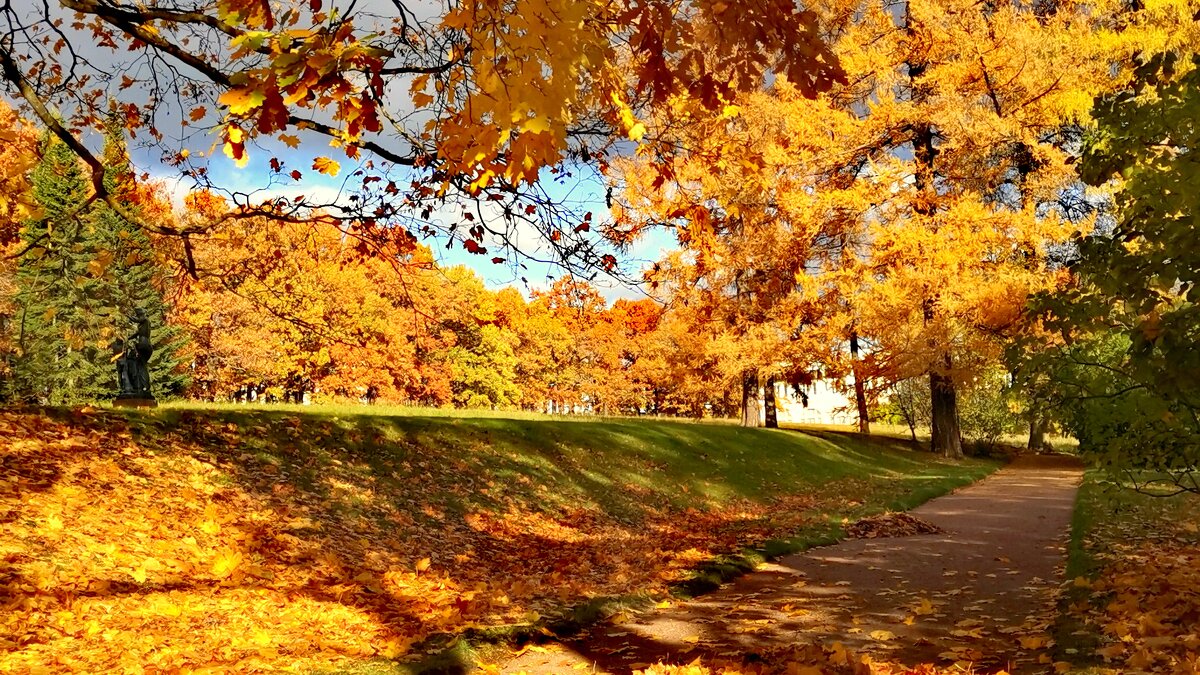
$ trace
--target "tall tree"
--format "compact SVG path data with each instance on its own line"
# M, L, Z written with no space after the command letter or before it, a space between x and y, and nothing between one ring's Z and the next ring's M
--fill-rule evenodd
M39 163L32 173L32 190L42 216L26 223L22 230L22 243L29 253L21 258L16 279L20 290L16 331L19 353L14 369L17 394L20 398L55 404L97 399L114 392L115 376L107 365L109 359L103 347L104 339L99 324L111 318L112 309L96 301L105 260L87 235L88 223L79 206L86 203L88 192L87 173L76 155L59 139L47 136Z
M33 173L33 192L42 216L25 224L22 237L29 254L22 257L17 278L21 302L18 335L21 354L16 371L20 395L58 405L110 398L118 392L112 354L113 342L132 330L130 319L135 309L144 309L151 321L154 352L149 365L153 390L158 395L180 394L184 383L176 355L179 337L176 330L166 324L166 310L161 289L162 277L150 238L138 223L129 221L102 203L89 204L89 179L85 166L65 144L49 136L42 160ZM108 169L103 179L113 193L129 200L136 188L125 150L122 127L110 125L103 153Z
M102 277L95 288L96 305L101 317L109 317L110 325L101 327L101 336L130 331L128 319L139 308L150 319L152 352L148 365L153 394L167 397L180 395L188 383L181 359L183 334L168 322L168 308L164 299L165 269L141 218L131 221L101 202L90 210L85 231L91 247L98 251L99 261L107 260ZM124 126L111 111L106 126L103 153L106 189L123 200L135 204L135 213L152 207L150 200L139 198L139 190L126 147Z
M662 209L630 199L635 210L653 213L653 218L630 219L630 232L647 223L673 221L696 247L723 253L705 264L737 270L743 260L723 254L729 246L764 246L770 226L748 236L743 228L752 216L774 228L808 226L816 235L799 240L830 245L837 253L815 254L820 248L776 249L774 263L801 272L792 291L811 288L826 318L842 309L843 319L825 319L821 325L841 330L836 349L842 351L851 331L872 345L870 377L881 386L915 376L928 377L933 400L934 450L950 456L962 455L956 407L957 388L1000 355L1004 339L1022 319L1021 309L1029 294L1061 280L1047 271L1047 248L1086 224L1092 205L1070 166L1079 153L1079 125L1087 120L1091 99L1128 77L1120 64L1141 47L1195 32L1184 0L1133 13L1121 3L1046 4L911 1L903 5L848 0L824 5L820 18L849 81L812 101L793 94L782 79L775 84L774 97L783 112L764 117L753 96L740 99L718 116L690 110L655 117L647 158L684 158L714 175L707 181L686 172L672 159L669 181L637 177L626 181L635 193L685 194L693 209ZM757 124L756 144L737 141ZM750 121L723 121L741 107ZM822 359L833 366L846 360L829 355ZM782 168L779 157L788 157L796 168ZM806 221L787 217L807 210ZM707 288L731 289L729 282Z
M9 400L15 395L14 364L18 355L19 325L19 287L17 281L18 259L23 251L18 230L25 221L34 216L37 208L30 183L30 172L37 165L39 157L40 135L35 126L25 121L7 104L0 102L0 180L0 402Z
M1066 425L1086 451L1122 481L1173 480L1178 490L1200 493L1200 360L1194 347L1200 338L1200 260L1195 243L1200 204L1194 185L1200 177L1200 130L1195 122L1200 111L1200 55L1192 44L1138 56L1134 77L1127 88L1096 99L1097 128L1089 135L1080 173L1090 184L1115 188L1115 213L1111 225L1079 238L1072 263L1073 283L1057 294L1047 294L1040 305L1047 332L1033 335L1025 369L1064 412Z
M749 95L712 117L685 99L659 121L672 130L673 142L656 156L670 158L668 168L654 166L660 159L622 163L625 201L616 210L617 227L631 233L665 222L675 227L681 251L662 259L647 276L673 300L673 309L692 318L699 333L709 337L711 349L727 382L742 392L742 424L758 427L760 379L778 378L795 383L808 378L834 343L843 339L842 328L829 323L829 281L814 272L828 267L837 268L854 258L843 253L854 236L855 210L868 208L855 193L856 185L839 191L837 200L819 203L807 198L814 185L832 186L841 180L835 173L824 174L815 160L825 138L840 122L836 117L817 121L805 114L813 104L782 79L771 92ZM671 176L670 181L659 180L663 171Z

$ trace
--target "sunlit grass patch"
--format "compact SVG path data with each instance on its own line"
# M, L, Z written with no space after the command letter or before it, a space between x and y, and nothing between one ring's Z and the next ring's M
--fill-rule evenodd
M16 441L0 449L0 583L6 594L0 617L0 669L105 670L143 661L164 669L210 666L228 670L357 668L365 659L381 668L412 657L417 644L453 644L447 636L495 632L561 620L599 599L666 593L696 578L696 564L716 560L736 572L739 557L794 551L835 534L841 520L941 493L985 475L997 465L981 461L945 462L888 441L818 438L796 432L630 419L578 420L378 414L238 407L165 407L157 410L89 413L59 410L0 413L0 433Z

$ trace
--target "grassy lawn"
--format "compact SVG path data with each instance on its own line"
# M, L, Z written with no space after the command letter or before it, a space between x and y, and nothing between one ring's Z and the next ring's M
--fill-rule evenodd
M1164 493L1142 494L1104 481L1098 471L1089 471L1080 490L1073 520L1066 575L1069 581L1056 631L1056 656L1074 672L1093 673L1133 670L1146 671L1194 672L1200 665L1195 655L1200 652L1200 509L1200 496L1185 494L1167 498Z
M109 670L132 664L170 668L211 666L242 671L412 670L407 664L437 652L452 660L470 658L458 636L484 637L566 626L601 615L607 603L699 591L769 556L836 539L843 521L881 510L910 507L988 474L997 464L983 461L943 462L896 439L639 419L552 418L544 415L347 407L168 406L152 411L0 411L0 467L0 669Z

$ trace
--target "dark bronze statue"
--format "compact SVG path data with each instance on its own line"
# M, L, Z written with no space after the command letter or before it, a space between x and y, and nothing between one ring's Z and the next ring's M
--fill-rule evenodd
M133 332L117 342L114 346L119 350L116 362L118 379L120 390L117 400L137 400L154 401L150 388L150 380L148 363L153 351L150 335L150 323L145 311L139 308L129 320L136 326Z

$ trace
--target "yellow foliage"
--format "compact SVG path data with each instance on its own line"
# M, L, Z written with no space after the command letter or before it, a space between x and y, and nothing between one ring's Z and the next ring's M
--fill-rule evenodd
M1119 87L1129 73L1120 68L1139 47L1169 39L1180 45L1197 32L1182 0L1147 9L1135 25L1113 27L1127 12L1120 3L1066 4L1047 16L1019 3L982 7L969 0L909 2L903 12L849 0L822 4L818 11L848 80L814 101L783 77L769 91L742 95L720 114L681 94L646 123L654 131L639 158L616 163L625 198L614 212L615 230L630 238L653 223L671 223L684 250L661 261L649 278L689 308L728 381L756 368L840 376L857 367L877 384L938 372L961 384L999 358L1005 339L1024 329L1026 298L1065 282L1066 275L1052 266L1048 253L1077 231L1091 229L1096 195L1083 191L1075 174L1071 128L1086 123L1094 97ZM844 352L851 330L872 343L869 361L854 364Z

